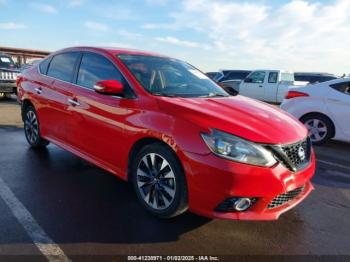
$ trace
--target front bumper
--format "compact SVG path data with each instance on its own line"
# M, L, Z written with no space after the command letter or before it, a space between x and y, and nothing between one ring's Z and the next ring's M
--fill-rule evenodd
M16 82L10 82L0 81L0 93L17 93Z
M315 170L315 158L313 151L309 165L304 169L294 173L280 163L270 168L254 166L231 161L220 158L212 154L202 155L191 153L186 153L182 156L187 180L189 190L189 207L192 212L212 218L230 219L237 220L274 220L278 219L280 215L298 204L309 195L313 188L310 180L314 174ZM239 212L219 212L215 211L216 207L225 200L231 197L240 197L257 198L257 200L247 211ZM304 190L293 199L275 208L267 208L272 200L277 196L296 189L304 186Z

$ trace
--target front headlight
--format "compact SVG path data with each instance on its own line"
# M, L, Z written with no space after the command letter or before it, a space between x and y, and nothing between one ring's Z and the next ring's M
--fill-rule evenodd
M277 162L272 153L260 145L243 139L227 133L219 131L214 129L212 134L201 133L201 135L207 145L213 153L219 156L235 161L248 164L260 166L264 166L269 167L273 165Z

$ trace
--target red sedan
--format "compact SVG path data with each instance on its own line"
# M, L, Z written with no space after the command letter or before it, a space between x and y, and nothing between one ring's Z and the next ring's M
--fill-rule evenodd
M313 189L310 180L315 170L315 158L306 128L294 118L273 106L241 96L230 96L221 88L194 67L182 61L160 55L137 51L87 47L77 47L62 50L52 54L38 64L24 72L17 81L19 99L21 103L25 135L32 148L44 147L51 142L133 184L137 196L141 205L153 214L163 218L173 217L188 210L208 217L251 220L273 220L303 200Z

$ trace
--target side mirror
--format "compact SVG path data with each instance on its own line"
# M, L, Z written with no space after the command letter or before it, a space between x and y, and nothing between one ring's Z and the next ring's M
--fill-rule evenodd
M124 92L123 84L116 80L101 80L103 81L96 82L93 88L97 93L109 95L114 95L121 96L125 93Z
M250 78L247 78L243 81L246 83L251 83L254 81Z

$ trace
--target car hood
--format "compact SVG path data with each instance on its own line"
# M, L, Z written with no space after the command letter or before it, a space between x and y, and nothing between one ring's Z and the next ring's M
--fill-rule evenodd
M4 68L0 67L0 71L4 72L8 72L19 73L20 72L19 69L13 68Z
M238 136L251 141L269 144L287 144L297 142L303 139L307 136L307 129L296 119L287 113L276 107L259 101L241 96L235 96L233 97L201 98L181 98L159 97L158 99L160 110L181 118L196 124L205 130L213 128Z

